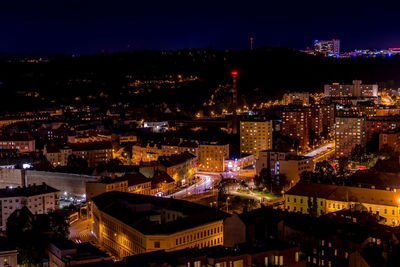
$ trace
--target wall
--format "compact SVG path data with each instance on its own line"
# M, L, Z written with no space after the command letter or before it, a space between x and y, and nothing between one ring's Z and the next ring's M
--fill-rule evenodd
M7 186L26 186L30 184L41 184L44 182L48 185L57 189L63 192L68 191L66 192L71 193L77 195L81 195L86 194L86 187L85 185L87 181L95 181L97 180L96 176L81 175L77 174L36 171L30 170L12 169L0 168L0 188L3 188Z

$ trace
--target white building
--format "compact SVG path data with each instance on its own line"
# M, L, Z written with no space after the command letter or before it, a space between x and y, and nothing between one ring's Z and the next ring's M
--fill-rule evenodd
M46 214L59 208L59 191L44 183L40 185L30 185L27 187L15 187L17 188L7 187L0 190L0 229L5 230L8 217L12 214L15 210L20 209L25 206L34 214Z
M378 95L378 85L376 84L362 84L362 80L353 80L352 84L344 84L334 83L330 85L324 85L324 95L327 97L377 97Z
M340 55L340 40L338 39L333 39L331 40L315 40L314 43L314 49L315 53L322 54L327 55L325 56Z

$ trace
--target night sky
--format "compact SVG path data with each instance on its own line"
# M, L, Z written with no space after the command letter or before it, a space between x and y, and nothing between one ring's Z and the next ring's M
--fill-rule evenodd
M249 44L249 35L255 35L256 47L265 46L287 46L301 49L312 45L314 39L340 38L344 49L359 48L377 48L400 47L400 1L356 1L352 0L324 1L263 0L233 1L218 0L188 1L132 0L128 1L112 0L0 0L0 52L15 53L84 53L113 52L131 49L173 49L193 47L207 47L211 45L216 48L247 48Z

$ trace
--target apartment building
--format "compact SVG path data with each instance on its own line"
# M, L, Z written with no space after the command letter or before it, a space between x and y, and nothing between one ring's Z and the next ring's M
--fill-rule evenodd
M229 144L224 143L220 142L209 142L207 143L200 144L199 148L198 169L199 171L222 172L224 171L224 164L225 160L229 158Z
M336 117L335 120L335 158L338 159L342 157L350 157L352 151L356 145L366 146L366 117Z
M0 229L5 231L8 217L16 210L20 209L23 207L27 207L32 214L46 214L49 212L57 210L59 207L59 190L51 187L44 183L43 184L37 185L34 184L27 187L15 187L17 188L7 187L0 190Z
M260 151L268 149L272 149L273 142L272 144L273 120L251 120L247 121L240 121L240 148L241 154L252 154L257 158Z
M73 143L62 146L56 145L46 145L44 148L44 154L49 162L54 166L66 166L68 163L68 159L70 155L74 155L81 158L85 159L88 163L88 167L96 167L100 163L104 163L110 161L113 157L113 151L111 142L105 141L99 142Z
M30 134L26 133L13 133L11 134L5 134L0 136L0 149L16 149L20 152L22 153L33 152L35 151L35 141L33 137Z

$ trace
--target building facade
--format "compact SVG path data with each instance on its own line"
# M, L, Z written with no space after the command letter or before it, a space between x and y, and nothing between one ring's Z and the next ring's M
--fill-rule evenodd
M380 216L384 218L384 225L397 226L400 224L400 193L394 191L362 188L358 187L340 186L323 184L305 183L299 183L285 193L285 209L292 212L298 212L308 214L312 211L318 216L325 214L342 210L351 209L358 205L366 211Z
M201 144L200 144L199 148L198 169L199 171L222 172L224 171L224 164L225 160L229 158L229 144L227 144L216 142L210 142Z
M362 81L358 80L353 80L353 84L344 84L334 83L330 85L324 85L324 93L326 97L363 97L374 98L378 97L378 85L376 84L372 84L366 85L362 84Z
M273 121L271 120L255 120L251 121L240 121L240 148L241 154L253 154L257 158L260 151L268 149L272 149L272 143Z
M59 191L44 183L40 185L30 185L27 187L21 187L13 188L9 187L0 189L0 212L1 216L0 221L0 229L5 230L8 217L16 210L20 209L23 207L27 207L32 214L46 214L59 208Z
M338 159L342 157L350 157L352 151L356 145L361 145L362 148L366 146L366 117L335 117L335 158Z
M115 256L119 258L137 254L159 250L172 251L187 248L216 246L223 244L223 220L225 215L220 212L210 208L181 200L162 198L133 194L117 192L109 192L93 198L92 208L94 221L93 226L93 231L99 243Z
M333 39L331 40L315 40L314 43L314 52L318 54L322 54L327 56L331 55L335 55L339 56L340 54L340 40L338 39Z

